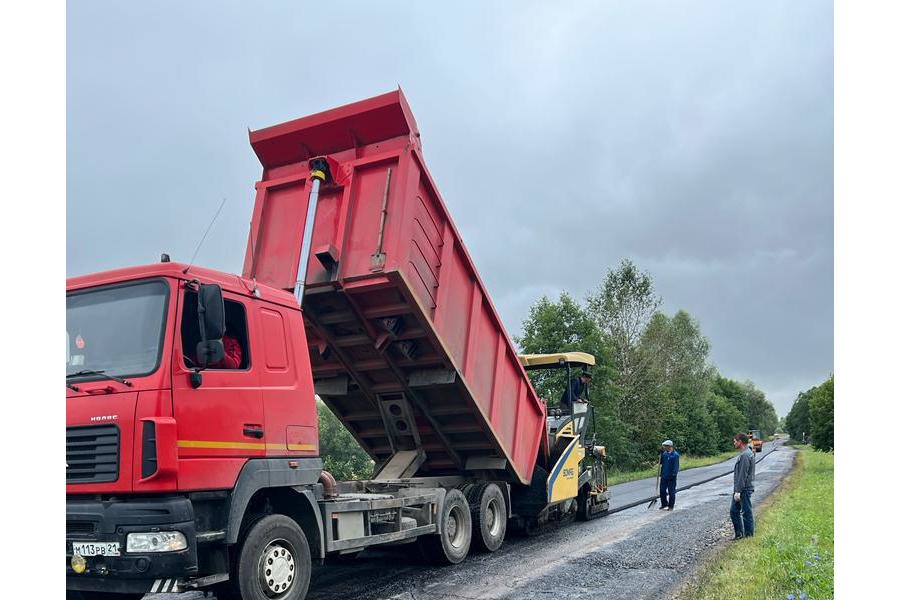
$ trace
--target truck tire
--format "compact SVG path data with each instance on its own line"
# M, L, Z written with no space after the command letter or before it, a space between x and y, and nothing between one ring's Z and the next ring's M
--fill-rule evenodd
M459 563L466 558L472 541L472 518L469 505L463 493L457 489L447 491L439 516L440 533L427 535L420 537L418 543L423 554L430 563L447 565Z
M467 495L472 517L473 545L480 551L494 552L501 547L504 540L507 528L507 508L501 489L494 483L483 483L470 488Z
M246 531L238 545L230 580L227 585L217 589L215 593L223 598L241 598L245 600L302 600L307 594L311 573L311 555L306 536L298 524L287 516L275 514L263 517L254 522Z

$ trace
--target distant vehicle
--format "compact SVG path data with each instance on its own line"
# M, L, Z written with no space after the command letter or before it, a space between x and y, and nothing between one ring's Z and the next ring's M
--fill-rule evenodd
M751 430L748 434L749 439L750 437L750 442L755 452L762 452L763 439L759 430Z

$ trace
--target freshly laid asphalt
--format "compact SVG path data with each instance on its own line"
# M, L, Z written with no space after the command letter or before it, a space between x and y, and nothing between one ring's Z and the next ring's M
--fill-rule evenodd
M647 503L658 494L656 490L656 478L631 481L611 486L610 512L613 512L634 506L642 502ZM726 461L703 467L694 468L683 471L677 477L676 504L678 499L677 492L726 474L732 474L737 457L737 451L735 457ZM775 440L777 441L764 443L762 451L756 455L758 462L778 447L783 444L784 440Z
M675 511L647 510L647 505L655 494L655 477L611 486L610 515L586 523L574 522L560 524L535 537L508 536L502 548L493 554L472 554L459 565L435 567L422 563L413 545L367 550L353 561L331 562L314 567L308 598L314 600L349 598L356 600L454 600L458 599L527 600L570 598L637 599L667 599L706 555L733 535L728 514L732 484L731 476L735 459L679 473ZM795 450L778 442L764 444L764 451L757 456L755 505L775 489L792 466ZM195 592L180 595L162 594L145 596L146 600L199 600L204 594Z

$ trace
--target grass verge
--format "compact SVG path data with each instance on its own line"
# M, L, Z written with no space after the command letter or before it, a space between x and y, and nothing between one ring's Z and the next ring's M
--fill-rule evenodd
M833 502L834 468L834 454L814 451L805 446L798 449L796 467L781 486L764 504L757 521L755 536L732 544L702 568L695 583L678 598L685 600L729 600L736 598L803 600L819 600L834 599L834 506Z
M737 451L728 451L716 455L701 457L686 455L679 456L680 472L688 469L712 465L730 459L737 455ZM612 485L656 476L657 469L655 465L646 469L634 471L610 471L607 476L608 480L608 485Z

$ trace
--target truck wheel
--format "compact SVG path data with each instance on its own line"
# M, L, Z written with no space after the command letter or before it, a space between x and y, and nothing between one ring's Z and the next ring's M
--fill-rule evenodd
M230 583L231 596L248 600L301 600L306 597L311 573L311 555L305 534L295 521L283 515L268 515L258 520L248 529L239 546Z
M507 507L500 488L495 483L482 483L470 489L467 496L471 511L473 535L473 543L478 550L493 552L500 548L504 540L507 528Z
M462 492L457 489L447 491L439 517L440 533L419 537L419 545L426 559L436 564L456 564L464 560L469 550L472 539L472 518L468 502Z

